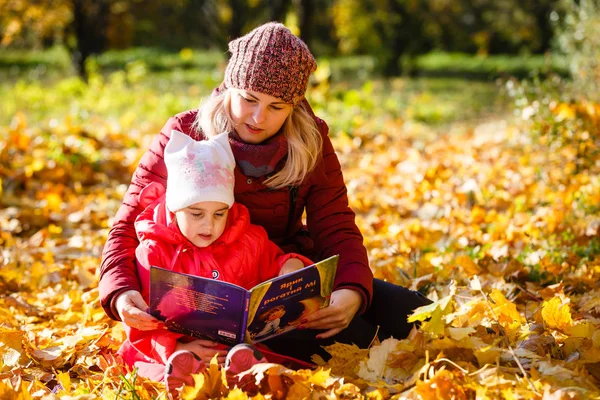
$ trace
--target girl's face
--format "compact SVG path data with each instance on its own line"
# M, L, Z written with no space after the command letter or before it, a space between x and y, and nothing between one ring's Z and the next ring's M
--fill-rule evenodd
M226 203L218 202L199 202L174 213L180 230L184 237L197 247L207 247L220 237L225 230L229 208Z
M291 112L293 108L291 104L287 103L280 99L266 94L247 90L232 89L231 98L231 114L235 127L237 133L243 142L254 144L260 143L275 135L280 129Z

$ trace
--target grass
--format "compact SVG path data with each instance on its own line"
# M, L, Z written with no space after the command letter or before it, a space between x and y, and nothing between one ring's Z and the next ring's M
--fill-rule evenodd
M562 57L551 55L496 55L482 56L460 53L431 52L417 57L410 64L417 75L445 77L458 76L462 78L487 80L502 77L513 76L519 78L530 77L535 74L543 74L556 73L560 75L568 75L568 66ZM122 50L111 50L92 58L94 63L102 70L111 71L124 69L130 62L142 62L153 72L196 69L211 70L224 66L227 56L226 51L186 49L175 51L141 47ZM9 70L15 75L37 69L36 79L47 72L55 70L70 73L69 55L65 47L54 47L47 50L39 51L12 49L3 49L0 55L0 70ZM332 79L339 81L358 78L363 79L377 75L375 61L372 57L359 55L317 59L320 64L325 63L330 67Z
M224 54L187 49L177 52L169 52L146 48L107 52L90 60L89 67L94 73L89 85L85 85L75 77L69 65L67 52L60 48L40 52L9 50L0 54L0 92L5 100L0 102L0 120L9 121L18 111L26 114L31 123L47 123L50 118L59 119L66 115L86 117L91 115L123 121L136 120L135 115L145 115L156 123L162 123L175 112L193 108L221 82L225 66ZM443 129L449 124L467 122L493 114L506 113L510 104L503 94L501 80L464 79L464 75L401 77L386 80L376 74L374 61L368 57L355 56L340 58L318 59L319 68L313 76L313 83L308 93L309 100L315 111L329 123L333 133L342 131L350 134L365 119L381 121L381 126L391 119L418 122ZM475 67L454 54L448 57L437 55L441 66L455 60L455 67L476 71ZM503 62L519 64L520 60L507 58ZM428 70L435 69L431 59L424 56L430 66Z
M491 79L502 77L530 78L541 75L545 76L551 73L567 76L569 71L565 58L551 55L523 55L517 56L509 55L477 56L459 53L447 53L433 52L416 58L415 67L418 73L426 75L436 75L455 76L486 79Z

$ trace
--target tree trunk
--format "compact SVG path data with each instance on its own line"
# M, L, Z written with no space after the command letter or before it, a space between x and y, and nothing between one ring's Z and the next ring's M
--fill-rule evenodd
M305 42L308 47L311 48L313 36L314 16L314 11L315 7L314 0L300 0L300 15L299 26L301 35L301 39Z
M551 44L553 37L553 31L552 26L550 20L550 15L555 5L555 2L548 3L544 2L543 4L539 5L533 9L533 13L535 17L540 34L540 46L538 50L540 53L544 53L550 50ZM538 2L532 2L535 4Z
M415 75L415 71L412 65L416 54L430 50L432 46L423 29L426 21L422 16L426 12L421 8L417 9L409 8L405 1L398 0L388 2L389 8L386 10L395 22L387 26L383 26L378 28L384 43L379 60L379 67L384 76L389 77L397 76L403 74ZM402 58L405 58L408 62L406 71L402 62Z
M229 32L230 38L229 36L228 41L233 40L243 35L244 26L246 21L247 16L249 11L245 0L230 0L230 6L232 10L232 17Z
M390 77L397 76L402 74L402 67L399 62L400 58L408 51L408 41L404 40L404 37L412 35L408 32L411 28L410 22L411 18L405 9L403 4L396 0L390 2L390 14L400 18L400 25L381 28L385 38L384 44L389 47L382 52L382 57L380 58L382 74L386 77ZM413 31L414 36L418 38L418 33Z
M90 55L99 53L105 50L107 41L106 32L108 24L109 8L108 0L73 0L73 29L76 43L75 47L70 49L71 53L72 64L80 77L87 82L87 73L85 67L86 61Z
M287 0L270 0L266 3L269 7L269 17L270 21L284 22L287 13L289 8L290 2Z

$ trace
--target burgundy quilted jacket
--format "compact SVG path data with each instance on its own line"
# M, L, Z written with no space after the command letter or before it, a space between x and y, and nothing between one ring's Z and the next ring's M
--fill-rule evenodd
M340 255L334 289L349 288L359 291L363 298L361 313L370 305L372 294L372 274L360 231L355 223L355 215L348 205L347 193L338 159L328 136L328 128L324 120L314 117L323 138L323 157L317 166L300 186L275 190L267 188L263 183L264 179L246 177L237 166L235 170L235 200L248 208L252 223L264 227L270 238L286 252L297 252L317 261L336 254ZM163 158L163 152L173 129L183 132L198 140L199 136L191 127L197 115L197 109L178 114L170 119L152 142L150 148L143 156L135 172L122 204L115 217L104 248L101 266L99 287L102 305L110 318L118 320L118 315L114 307L114 298L123 291L133 289L140 291L140 285L135 264L135 250L138 244L133 222L143 209L138 202L139 192L153 181L166 186L167 171ZM306 210L306 231L302 224L302 215Z

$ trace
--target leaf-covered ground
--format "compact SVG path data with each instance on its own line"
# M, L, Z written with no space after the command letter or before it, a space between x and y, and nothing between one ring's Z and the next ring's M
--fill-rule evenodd
M343 165L351 201L368 248L375 276L419 290L436 302L411 317L425 322L405 340L390 339L364 350L340 344L327 348L334 357L315 371L290 371L275 365L258 366L253 372L259 388L248 393L225 386L219 366L214 365L183 393L185 398L257 398L432 399L583 399L600 397L600 291L596 282L600 276L600 164L596 155L600 108L596 105L552 105L548 107L549 120L539 122L492 120L440 135L412 122L394 117L376 121L354 120L352 136L341 133L333 140ZM43 124L30 124L25 114L16 113L8 125L0 126L0 246L0 399L164 399L163 386L143 379L124 369L114 354L125 335L120 325L109 320L99 305L97 282L101 249L138 158L158 126L148 125L136 131L104 121L81 124L68 117ZM522 115L527 119L542 112L527 108ZM548 131L554 134L557 140L548 140ZM586 124L568 123L585 118Z

